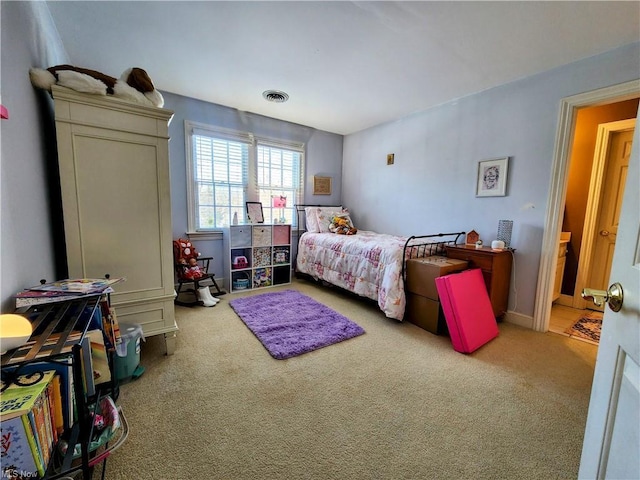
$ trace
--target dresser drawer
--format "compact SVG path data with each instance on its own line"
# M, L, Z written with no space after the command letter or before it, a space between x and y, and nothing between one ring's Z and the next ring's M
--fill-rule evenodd
M448 257L468 261L469 263L469 268L480 268L485 282L494 313L498 319L501 319L507 311L510 286L511 270L514 250L494 250L487 247L483 247L478 249L474 246L458 245L446 247Z
M481 252L476 252L471 250L467 250L447 249L447 257L463 260L469 262L469 268L480 268L485 271L492 271L493 257L491 254L484 254Z
M272 239L272 226L253 226L253 246L270 246Z
M251 226L230 226L230 244L231 248L235 248L242 247L251 246L251 234L252 236Z

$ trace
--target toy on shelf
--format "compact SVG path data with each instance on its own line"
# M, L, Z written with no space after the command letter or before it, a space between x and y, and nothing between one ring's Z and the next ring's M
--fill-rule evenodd
M59 85L79 92L100 95L108 95L148 106L163 107L164 99L161 93L157 91L151 79L144 69L136 67L130 68L124 71L120 78L116 78L97 71L65 64L51 67L47 69L31 68L29 72L31 83L36 87L51 91L51 85Z

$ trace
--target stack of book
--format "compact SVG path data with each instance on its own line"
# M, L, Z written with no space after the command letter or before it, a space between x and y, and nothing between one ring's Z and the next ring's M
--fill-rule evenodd
M13 383L7 386L0 400L0 413L1 449L3 477L9 470L12 478L30 478L43 477L52 455L53 449L64 430L63 402L60 376L54 370L28 375L24 375L19 378L20 385Z
M69 300L87 295L94 295L112 293L114 284L124 281L124 278L105 279L97 279L84 278L80 279L67 279L48 283L44 283L24 290L15 295L16 303L16 308L27 307L36 305L64 301Z
M57 447L67 446L68 437L65 433L79 420L76 406L71 361L65 362L59 359L55 362L34 362L20 367L18 378L0 381L0 450L2 469L1 478L43 478ZM100 359L100 347L104 349L101 330L88 331L91 342L90 357L83 357L83 367L88 363L93 374L87 373L83 375L85 391L96 393L95 386L112 379L105 358ZM99 437L101 428L98 428L93 434ZM94 378L97 366L100 376Z

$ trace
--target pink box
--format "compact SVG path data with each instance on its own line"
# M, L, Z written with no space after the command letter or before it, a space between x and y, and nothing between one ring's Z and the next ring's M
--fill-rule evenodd
M435 281L454 350L463 353L471 353L498 336L499 332L497 324L481 271L480 269L473 269L436 278Z
M291 241L290 239L291 225L273 225L273 245L289 245Z

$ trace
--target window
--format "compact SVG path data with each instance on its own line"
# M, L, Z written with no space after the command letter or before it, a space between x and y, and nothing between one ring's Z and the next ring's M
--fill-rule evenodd
M239 223L247 222L245 201L258 201L262 203L265 223L285 222L294 225L296 218L294 205L301 202L304 190L303 173L303 144L293 144L271 139L258 138L249 133L229 131L185 121L187 145L187 173L188 177L189 231L199 231L216 230L231 224L235 214ZM283 196L286 207L281 207Z

